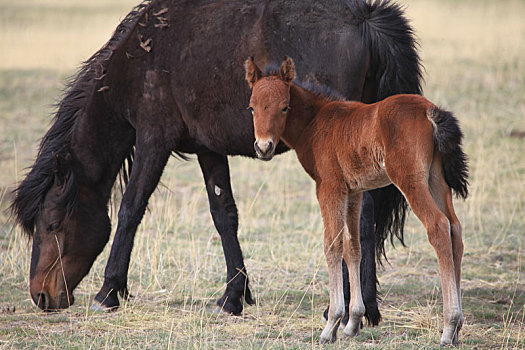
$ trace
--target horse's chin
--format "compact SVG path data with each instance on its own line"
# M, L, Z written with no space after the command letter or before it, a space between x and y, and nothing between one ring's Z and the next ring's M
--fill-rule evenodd
M269 161L273 158L274 154L272 151L272 153L267 155L263 155L257 152L257 155L258 159L265 161Z

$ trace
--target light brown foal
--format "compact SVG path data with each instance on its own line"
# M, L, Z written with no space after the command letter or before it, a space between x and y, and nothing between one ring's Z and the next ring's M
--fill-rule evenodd
M354 336L359 334L361 321L365 311L361 293L359 273L361 255L359 239L359 223L362 192L393 184L403 193L413 211L425 226L429 240L437 254L442 287L444 320L444 327L441 344L457 344L459 331L463 324L460 285L463 249L461 225L454 211L452 200L452 190L466 199L468 191L466 156L461 149L462 134L456 119L452 114L440 109L420 95L396 95L371 105L356 102L338 101L302 87L294 83L295 69L293 61L286 57L277 73L264 77L252 58L245 61L246 79L253 90L249 107L253 115L255 134L255 149L260 159L268 160L273 157L275 145L281 140L296 151L300 163L316 183L316 190L325 228L324 247L329 272L330 304L327 323L321 335L321 343L334 341L340 320L345 311L341 271L341 261L343 257L348 265L351 286L350 319L344 330L345 335Z

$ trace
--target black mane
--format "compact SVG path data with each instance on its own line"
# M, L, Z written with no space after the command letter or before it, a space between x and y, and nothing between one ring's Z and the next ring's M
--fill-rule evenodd
M76 75L72 76L66 84L63 99L56 104L56 111L51 127L42 139L35 163L30 167L26 177L13 192L15 198L10 208L17 222L23 227L23 231L30 237L33 235L37 218L42 208L45 196L54 182L54 178L56 157L65 157L69 152L74 126L79 117L85 114L85 108L88 99L92 96L94 87L103 75L113 52L134 28L146 8L151 4L152 0L145 0L133 9L117 27L110 40L98 51L81 65ZM73 168L64 186L64 190L59 200L66 210L66 218L73 212L77 204L78 188ZM130 172L132 155L126 157L129 166L122 165L123 178L127 179Z

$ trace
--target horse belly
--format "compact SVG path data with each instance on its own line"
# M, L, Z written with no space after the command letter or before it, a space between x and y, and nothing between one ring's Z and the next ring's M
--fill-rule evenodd
M384 187L392 183L391 181L386 173L384 167L378 168L371 167L358 173L350 174L346 177L346 181L351 190L358 192L361 191L365 191L374 189Z

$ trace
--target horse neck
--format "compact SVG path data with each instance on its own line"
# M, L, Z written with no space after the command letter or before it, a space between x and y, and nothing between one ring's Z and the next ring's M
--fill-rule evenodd
M282 136L283 141L290 147L295 149L298 144L301 143L301 139L304 134L305 130L315 118L320 109L325 105L332 101L327 98L305 89L292 83L290 85L290 111L288 115L285 130Z
M116 121L120 119L110 113L107 108L96 99L89 99L90 108L86 108L79 116L72 133L70 145L70 151L74 160L72 166L81 187L88 191L97 192L101 199L107 202L117 175L124 161L130 154L134 139L132 129L123 121Z

